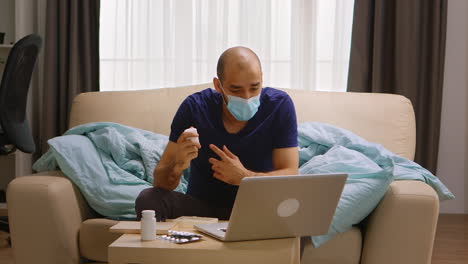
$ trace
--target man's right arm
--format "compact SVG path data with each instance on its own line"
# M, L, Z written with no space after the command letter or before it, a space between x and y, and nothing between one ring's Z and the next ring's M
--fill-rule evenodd
M178 186L182 172L190 166L190 161L198 156L198 150L201 146L198 142L194 142L186 139L189 137L198 137L198 134L194 132L183 132L175 143L170 140L153 174L154 179L153 186L158 187L172 191Z

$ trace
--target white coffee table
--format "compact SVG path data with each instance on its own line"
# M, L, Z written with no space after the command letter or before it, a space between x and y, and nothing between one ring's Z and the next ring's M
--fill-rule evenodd
M279 264L300 264L300 238L291 238L235 242L222 242L208 236L204 235L202 240L195 242L183 244L176 244L157 239L153 241L140 241L140 234L124 234L110 245L108 249L108 259L110 264L116 264L139 263L143 264L156 263L162 264L179 263L200 263L207 264L211 263L236 264L256 264L260 263ZM202 234L190 228L175 228L177 229Z

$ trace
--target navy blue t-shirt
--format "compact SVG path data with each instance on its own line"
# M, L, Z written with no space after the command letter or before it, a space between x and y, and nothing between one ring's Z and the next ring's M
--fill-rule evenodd
M295 109L292 101L287 93L273 88L262 88L259 108L257 113L250 119L245 127L236 134L231 134L226 131L222 119L222 108L223 100L221 94L209 88L187 97L180 106L173 120L171 127L170 140L175 143L184 130L192 126L197 129L201 146L197 158L191 161L190 177L188 185L187 194L191 195L208 202L216 206L228 208L232 207L239 187L228 184L213 177L213 171L208 160L211 156L219 160L221 158L209 148L209 144L213 144L220 148L224 145L239 158L246 169L256 172L269 172L273 170L272 157L272 150L276 148L297 147L297 125Z

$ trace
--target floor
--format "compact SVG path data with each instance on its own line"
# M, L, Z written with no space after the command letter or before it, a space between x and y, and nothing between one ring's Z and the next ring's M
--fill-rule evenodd
M468 215L443 214L439 216L438 226L436 233L436 237L433 251L432 264L455 264L468 263Z
M13 264L13 258L11 248L0 248L0 263L3 264Z
M432 264L464 264L468 263L468 215L442 214L439 219L433 253ZM14 264L13 260L11 248L0 248L0 264Z

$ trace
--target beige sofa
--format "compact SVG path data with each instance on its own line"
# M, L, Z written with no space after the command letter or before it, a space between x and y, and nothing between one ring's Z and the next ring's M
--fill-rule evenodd
M18 178L10 183L7 194L13 250L16 264L58 264L79 263L82 258L97 262L107 262L107 247L117 236L106 231L115 221L100 218L88 205L76 187L58 170ZM340 263L419 264L430 263L439 207L439 201L434 190L424 183L415 181L399 181L392 183L387 193L376 209L361 225L337 236L320 248L313 248L309 240L303 241L304 250L301 262L305 264L314 263ZM398 155L412 159L415 151L415 123L413 109L409 100L401 96L381 94L318 92L285 89L294 101L299 122L318 121L333 124L354 132L370 141L379 143ZM186 87L138 91L84 93L75 98L70 117L70 127L90 122L103 121L116 122L164 134L169 134L170 123L178 106L187 95L211 86L206 84Z

